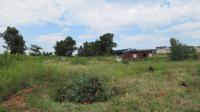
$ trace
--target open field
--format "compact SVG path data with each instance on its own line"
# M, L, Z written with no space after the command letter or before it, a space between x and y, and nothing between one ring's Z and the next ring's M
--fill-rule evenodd
M0 99L1 103L0 112L40 112L200 112L200 60L175 61L171 61L164 55L158 55L151 58L139 60L125 64L117 62L114 57L76 57L66 58L61 61L58 57L41 57L17 56L11 56L9 55L5 57L1 55L0 82ZM112 97L111 99L105 102L100 102L89 104L78 104L68 102L62 103L56 102L54 101L55 95L55 90L61 85L69 79L72 75L83 74L105 76L107 77L106 83L110 86L115 87L117 91L117 95ZM153 72L149 72L147 68L151 65L156 70Z

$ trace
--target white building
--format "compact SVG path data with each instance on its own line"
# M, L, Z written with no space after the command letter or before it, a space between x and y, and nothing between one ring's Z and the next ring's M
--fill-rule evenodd
M200 52L200 46L195 46L196 51L199 52Z
M156 53L161 54L166 54L171 52L170 47L164 46L158 46L160 47L156 47Z

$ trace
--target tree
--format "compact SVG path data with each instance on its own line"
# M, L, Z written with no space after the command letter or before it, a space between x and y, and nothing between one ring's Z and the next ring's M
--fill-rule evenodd
M42 56L52 56L54 54L51 52L47 52L43 51Z
M78 49L78 56L84 56L84 50L82 44Z
M43 49L39 46L32 44L30 49L31 51L30 55L35 56L40 56L41 55L41 51L39 51Z
M95 56L97 53L97 51L95 47L95 42L87 42L83 43L83 46L80 46L79 50L78 48L78 55L85 56Z
M97 55L111 55L113 51L113 47L114 49L117 45L117 44L113 42L114 34L110 33L107 33L103 35L99 37L100 38L95 41L95 46L97 51Z
M183 60L190 59L194 59L198 58L198 54L195 48L191 46L188 46L179 42L179 41L174 38L171 38L170 40L171 46L171 50L170 59L173 60Z
M99 56L106 55L111 55L113 51L113 47L114 49L117 45L117 44L113 42L113 40L114 34L111 33L107 33L99 37L99 39L98 39L94 42L86 42L82 44L84 45L80 47L78 51L78 53L79 55L88 56L101 55Z
M74 41L72 37L68 36L68 37L64 39L66 40L61 40L59 43L58 41L54 47L55 49L55 54L59 56L72 56L72 54L76 49L75 45L76 47L76 43L75 39Z
M10 50L11 55L12 54L16 54L18 53L20 54L24 54L25 50L26 50L25 41L24 42L23 37L20 33L19 35L19 31L14 27L7 27L6 31L4 31L1 35L0 33L0 38L1 36L4 40L6 44L6 46L2 46L8 50Z

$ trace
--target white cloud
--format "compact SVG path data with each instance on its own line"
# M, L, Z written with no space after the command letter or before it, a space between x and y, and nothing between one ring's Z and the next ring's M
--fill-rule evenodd
M118 42L119 46L117 47L118 49L129 48L135 48L152 49L156 47L156 46L167 45L169 44L169 38L167 38L161 35L134 35L132 36L123 36L123 38L120 38L122 39Z
M168 29L167 30L167 31L172 32L183 32L187 31L192 30L200 29L200 21L194 22L196 21L191 21L187 22L173 26Z
M58 41L63 40L67 37L62 33L54 33L56 34L52 34L42 35L40 36L35 39L35 42L42 47L44 51L52 52L53 51L53 47L56 43ZM76 40L76 46L78 47L84 43L81 41ZM92 38L89 36L96 36L94 35L81 35L80 38L87 38L88 40L88 37Z
M54 22L58 21L58 19L62 14L58 8L53 0L1 0L0 9L0 17L1 15L0 22L1 20L0 24L7 25L16 25L33 24L42 24L46 22Z
M97 35L91 34L88 34L84 35L80 35L79 38L84 39L90 39L97 38Z
M65 39L65 36L61 33L56 33L54 34L50 34L42 35L38 37L36 37L33 43L38 45L42 47L45 52L49 51L47 52L53 52L53 47L57 41L59 41Z
M183 36L196 39L200 39L200 34L199 30L196 30L192 32L185 32L181 35L185 35Z
M0 33L3 33L6 29L7 28L3 26L1 27L0 28Z
M0 26L13 25L27 25L38 24L55 23L63 27L69 27L69 25L78 25L85 26L89 32L96 33L101 34L99 33L111 32L116 33L124 30L125 29L129 29L131 33L131 28L136 26L146 31L157 31L164 34L151 35L147 36L142 34L138 36L125 36L120 38L122 42L124 47L131 46L131 43L136 42L149 41L155 43L158 39L157 44L163 40L162 38L166 36L164 33L172 32L176 32L183 35L193 38L200 38L198 35L200 35L199 31L200 27L200 0L167 0L168 2L164 2L165 0L100 0L1 0L0 9ZM37 41L51 43L53 43L58 40L64 39L64 36L61 34L51 34L47 35L43 35L37 38ZM81 35L80 38L93 38L93 35ZM161 30L167 26L171 26L166 30ZM181 22L184 20L192 20L189 22ZM69 29L65 29L62 31L69 31ZM181 23L177 25L173 23Z
M59 41L64 39L66 37L62 34L58 33L54 34L52 34L42 35L36 38L36 42L37 41L44 43L56 43L56 41Z
M170 24L175 21L179 21L183 19L189 18L196 19L199 21L200 13L196 10L200 10L200 1L196 0L189 1L177 0L172 0L170 6L171 7L161 7L162 2L161 1L163 0L151 2L144 1L136 2L138 3L123 4L123 2L108 2L105 0L99 0L95 1L87 0L82 0L82 3L81 3L75 7L75 6L70 9L69 10L66 6L66 9L64 9L69 11L65 15L64 23L69 24L81 24L87 26L92 30L98 32L102 32L100 33L106 32L122 30L123 28L130 27L136 25L144 29L148 29L157 28ZM66 5L62 3L64 7Z
M102 33L103 32L113 32L118 31L131 26L137 25L144 29L158 28L165 25L169 24L174 21L178 21L187 18L191 18L197 20L195 21L200 21L200 12L197 10L200 10L200 0L192 0L188 1L182 0L170 0L170 7L162 7L163 0L146 0L142 1L138 0L134 0L134 3L129 0L123 1L114 0L110 1L104 0L72 0L74 1L68 0L1 0L0 9L0 25L5 25L38 24L42 24L46 23L51 22L57 23L61 25L65 24L66 25L72 25L76 24L83 25L87 26L90 30Z
M188 22L187 22L173 26L163 31L164 32L168 33L171 32L175 33L179 33L180 36L185 37L196 38L200 38L200 31L199 33L200 29L200 21L190 21Z

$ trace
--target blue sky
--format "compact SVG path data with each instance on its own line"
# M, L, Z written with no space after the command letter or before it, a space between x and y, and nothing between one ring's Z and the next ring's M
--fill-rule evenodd
M137 49L153 48L166 45L169 46L169 38L175 37L184 43L195 46L200 45L200 0L1 0L0 9L0 32L3 32L7 26L13 26L17 28L23 36L28 47L31 44L36 44L42 46L45 51L53 51L53 47L56 41L62 40L67 36L72 36L77 42L77 47L86 41L94 41L101 35L105 33L114 33L115 35L114 40L118 45L117 49L128 48L139 48ZM0 46L3 46L3 40L0 40ZM0 52L3 52L4 48L0 47Z

